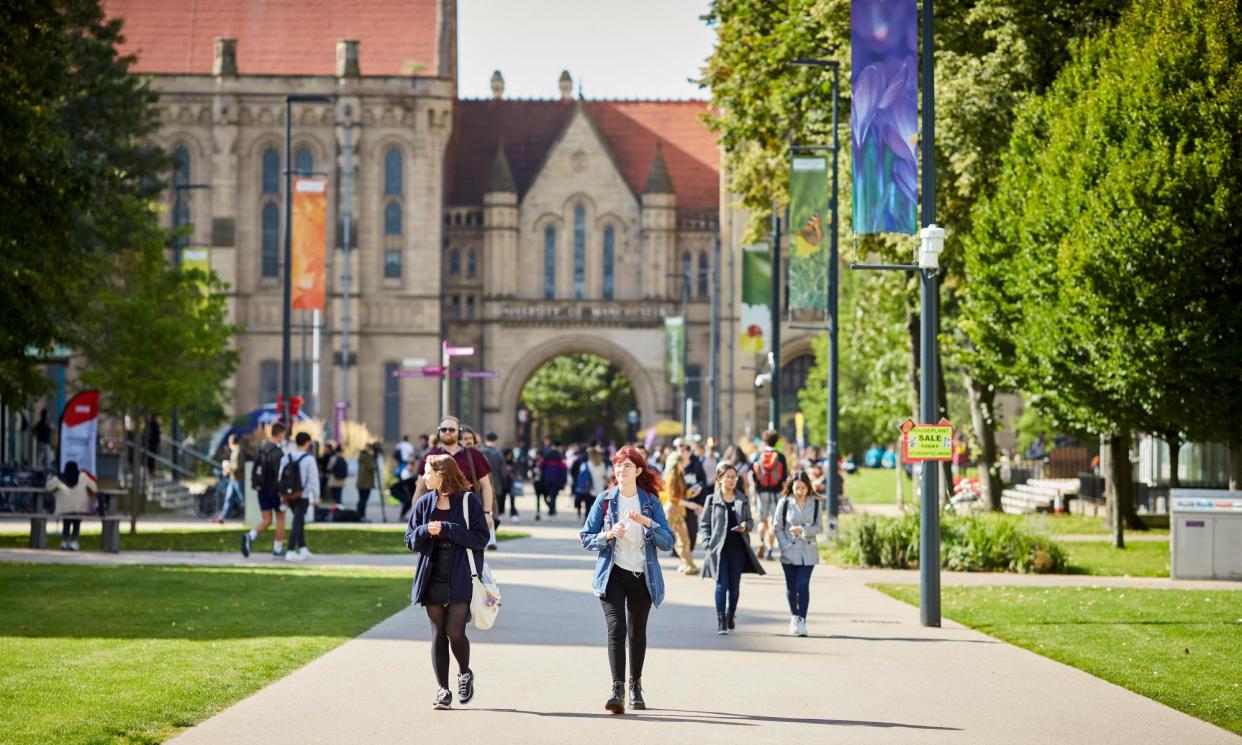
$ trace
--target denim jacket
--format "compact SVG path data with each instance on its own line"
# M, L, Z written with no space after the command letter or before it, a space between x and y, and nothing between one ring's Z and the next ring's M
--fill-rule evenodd
M613 550L615 541L607 538L607 534L618 520L618 501L619 487L615 487L599 494L580 532L581 543L585 549L599 553L592 581L594 593L598 598L604 595L613 563ZM658 608L664 597L664 586L657 551L672 549L674 542L674 537L668 523L662 506L657 496L639 489L640 506L643 515L653 521L652 526L645 530L645 570L644 575L654 606Z

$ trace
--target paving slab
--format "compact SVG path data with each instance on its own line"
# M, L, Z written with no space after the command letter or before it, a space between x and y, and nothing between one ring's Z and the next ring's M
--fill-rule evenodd
M602 710L609 683L602 613L590 590L590 555L578 548L574 526L546 524L488 557L504 590L504 608L496 628L486 633L470 629L477 694L472 704L434 712L428 626L421 608L408 607L349 642L175 738L177 744L257 742L331 743L496 742L517 745L619 740L688 745L742 742L887 743L1087 743L1099 745L1150 743L1241 744L1240 737L1087 674L949 622L937 629L920 627L915 609L867 587L867 581L887 580L881 573L819 568L813 577L808 639L787 636L783 580L775 563L766 577L745 577L736 634L715 635L712 582L676 574L666 562L667 601L652 613L644 682L650 711L613 716Z

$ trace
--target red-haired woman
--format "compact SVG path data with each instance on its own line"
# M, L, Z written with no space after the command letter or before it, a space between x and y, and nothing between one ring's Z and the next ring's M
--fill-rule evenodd
M470 661L470 646L465 631L473 589L467 551L474 551L475 565L482 568L490 531L481 499L469 490L468 482L451 455L430 455L425 461L424 481L427 491L414 506L404 541L409 549L419 554L412 592L412 602L424 605L432 627L432 660L438 688L433 704L435 709L448 709L453 701L448 687L450 645L458 664L458 701L467 704L474 696L474 681Z
M628 635L630 668L629 689L631 709L646 709L642 693L641 678L646 649L646 627L650 608L659 606L664 596L664 586L657 551L672 549L674 538L658 496L662 486L659 475L651 469L639 449L628 445L618 450L612 459L613 472L609 488L597 497L580 534L583 547L599 554L592 582L595 595L600 598L606 621L609 660L612 676L611 694L604 708L619 715L625 711L626 639Z

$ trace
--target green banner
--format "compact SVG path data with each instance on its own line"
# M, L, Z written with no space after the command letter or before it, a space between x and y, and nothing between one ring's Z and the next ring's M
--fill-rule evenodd
M685 334L685 318L680 316L665 317L665 352L666 370L669 381L674 386L683 385L685 374L685 361L683 357Z
M765 243L742 247L742 292L740 313L739 346L742 351L765 356L770 348L772 318L770 305L772 286L770 245Z
M828 283L827 250L829 231L835 227L831 225L829 211L829 159L824 156L807 157L797 156L792 159L790 190L790 219L789 312L791 322L821 322L827 319Z

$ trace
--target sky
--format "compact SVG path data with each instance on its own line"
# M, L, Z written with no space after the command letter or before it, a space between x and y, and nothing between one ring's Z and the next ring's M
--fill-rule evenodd
M558 80L562 70L570 70L576 96L580 82L585 98L707 98L709 92L688 81L697 76L714 43L714 31L700 20L709 6L708 0L458 0L458 94L466 98L491 98L490 77L498 68L505 79L505 98L558 98Z

